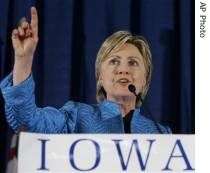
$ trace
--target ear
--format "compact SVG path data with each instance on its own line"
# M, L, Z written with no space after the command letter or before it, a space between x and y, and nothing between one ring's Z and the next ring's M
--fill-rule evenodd
M146 76L145 76L142 81L142 91L145 90L145 89L147 85L147 81Z
M98 80L101 85L102 85L103 81L102 76L100 73L99 78Z
M146 77L144 80L143 89L145 89L147 85Z

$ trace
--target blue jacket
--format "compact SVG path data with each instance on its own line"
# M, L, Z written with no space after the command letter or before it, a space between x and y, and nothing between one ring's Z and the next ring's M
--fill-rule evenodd
M6 117L8 122L13 129L18 133L22 127L27 128L27 130L31 132L50 133L124 133L124 126L122 117L120 112L120 108L117 104L110 101L106 100L99 104L87 104L70 101L67 102L62 108L58 109L51 107L40 108L36 106L34 93L35 85L32 75L30 75L28 79L24 81L20 84L12 87L12 74L10 74L0 83L0 87L5 101L5 107ZM149 119L142 115L139 108L134 110L133 116L131 122L131 133L159 133L153 121ZM161 129L164 133L171 133L171 128L160 125Z

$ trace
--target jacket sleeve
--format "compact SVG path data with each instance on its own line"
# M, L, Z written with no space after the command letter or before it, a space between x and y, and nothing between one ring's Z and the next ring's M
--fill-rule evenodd
M172 134L172 131L170 127L168 126L166 126L160 125L161 130L163 133L164 134Z
M0 87L5 101L5 110L7 121L12 128L17 134L22 128L26 128L29 132L50 133L69 133L74 131L76 121L77 117L77 110L73 102L66 104L62 109L58 109L51 107L40 108L36 106L35 101L35 97L34 93L35 85L32 75L31 75L24 81L18 85L12 87L12 74L10 74L0 83Z

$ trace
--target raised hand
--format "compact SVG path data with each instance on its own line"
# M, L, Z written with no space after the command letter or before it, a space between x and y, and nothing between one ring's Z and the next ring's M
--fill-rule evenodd
M34 53L38 42L38 20L37 11L35 7L32 7L31 10L31 21L30 25L26 20L27 19L23 18L20 20L18 28L13 30L12 36L12 40L13 46L15 53L15 58L33 56Z
M29 24L24 17L20 20L18 28L14 29L12 33L12 42L14 50L15 56L15 62L13 72L13 84L16 85L18 84L27 78L31 72L31 69L35 50L37 46L38 40L38 18L37 11L35 7L31 7L31 21Z

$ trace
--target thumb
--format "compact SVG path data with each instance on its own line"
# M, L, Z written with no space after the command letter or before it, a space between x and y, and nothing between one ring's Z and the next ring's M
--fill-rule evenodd
M14 29L12 33L12 43L14 48L16 48L20 45L20 41L17 29Z

